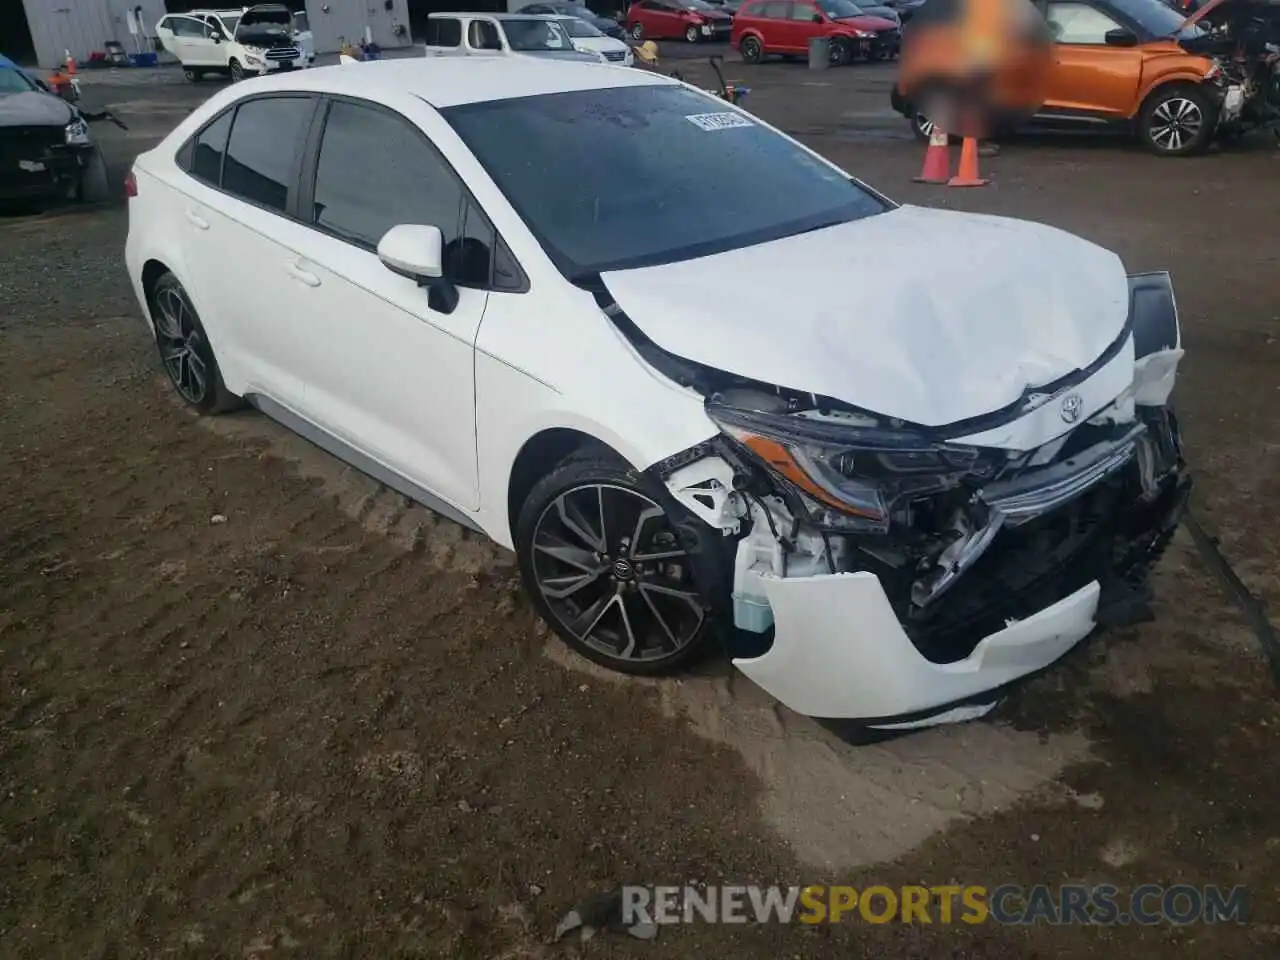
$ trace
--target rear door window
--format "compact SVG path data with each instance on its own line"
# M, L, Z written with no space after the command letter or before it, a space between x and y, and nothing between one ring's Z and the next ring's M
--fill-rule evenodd
M245 200L281 213L287 210L289 192L296 179L301 148L312 117L315 100L304 96L280 96L244 101L237 109L227 147L222 176L222 189Z

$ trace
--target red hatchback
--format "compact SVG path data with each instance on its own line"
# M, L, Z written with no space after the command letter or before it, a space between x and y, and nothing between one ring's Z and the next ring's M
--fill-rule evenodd
M807 55L810 40L819 37L830 37L830 63L845 64L860 56L870 59L885 59L898 55L901 43L900 28L891 21L868 15L849 0L747 0L739 8L733 20L731 43L748 63L758 63L767 55Z
M729 40L734 17L703 0L640 0L629 7L626 19L628 32L635 41L650 39L683 38L689 42Z

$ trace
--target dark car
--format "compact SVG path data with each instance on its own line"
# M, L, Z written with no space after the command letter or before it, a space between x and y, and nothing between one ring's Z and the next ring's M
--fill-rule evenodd
M86 120L79 109L55 94L35 76L0 56L0 200L41 200L62 197L95 201L105 199L108 191L105 167L101 154L94 143Z
M883 4L896 12L901 23L907 23L921 7L925 6L926 0L882 0Z
M607 36L622 40L626 40L626 32L621 24L612 19L598 15L586 7L575 3L550 2L548 3L534 3L520 8L517 13L528 14L570 16L583 20L595 27Z

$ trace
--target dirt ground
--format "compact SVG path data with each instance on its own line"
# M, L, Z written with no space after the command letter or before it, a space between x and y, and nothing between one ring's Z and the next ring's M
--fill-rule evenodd
M856 750L838 742L715 661L676 681L625 682L577 662L536 623L507 554L367 480L252 412L199 421L171 400L123 273L124 205L0 218L0 741L0 955L7 958L298 957L390 958L725 957L1062 958L1271 957L1280 945L1280 709L1257 640L1182 534L1157 573L1158 621L1108 637L1016 695L994 718ZM1198 485L1194 509L1253 593L1280 610L1280 305L1275 286L1280 159L1268 138L1192 161L1157 161L1121 143L1022 140L987 162L994 186L954 192L911 184L923 154L886 110L888 71L864 66L816 74L794 65L728 71L751 86L756 109L899 200L1042 219L1109 246L1133 269L1172 269L1188 348L1176 396ZM558 919L580 899L622 883L826 882L858 884L1192 883L1251 888L1248 924L1091 927L898 925L668 927L650 942L611 932L550 943ZM127 75L86 84L131 125L103 135L116 173L213 88ZM825 281L857 310L858 290Z

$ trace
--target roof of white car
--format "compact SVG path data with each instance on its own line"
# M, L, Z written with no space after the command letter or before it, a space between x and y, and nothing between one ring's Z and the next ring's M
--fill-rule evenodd
M463 104L576 91L677 83L672 78L637 68L519 56L489 57L425 57L401 58L322 67L249 80L234 89L246 91L272 88L341 94L377 101L380 94L413 94L440 109Z

